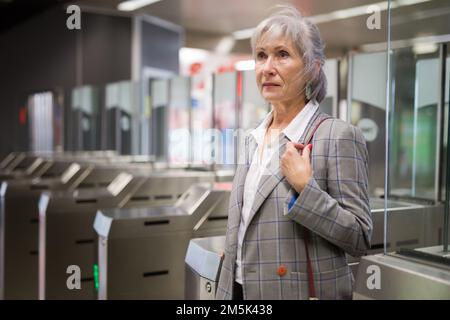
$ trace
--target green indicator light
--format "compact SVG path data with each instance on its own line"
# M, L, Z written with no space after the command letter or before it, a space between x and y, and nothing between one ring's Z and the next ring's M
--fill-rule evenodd
M95 264L93 266L93 271L94 283L96 291L98 291L99 287L99 273L98 266L99 265Z

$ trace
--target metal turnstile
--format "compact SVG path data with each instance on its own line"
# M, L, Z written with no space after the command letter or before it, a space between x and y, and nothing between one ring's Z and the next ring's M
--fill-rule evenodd
M200 182L214 182L214 172L189 172L183 171L149 172L145 177L124 173L109 185L106 190L99 192L86 194L77 192L71 194L54 192L42 195L40 210L39 251L39 299L96 299L97 295L94 284L94 265L96 260L97 236L93 228L94 221L97 210L101 209L129 207L172 205L192 184ZM65 285L68 277L66 270L69 265L75 265L80 267L82 275L81 290L71 290Z
M50 164L43 158L36 156L27 156L19 155L11 161L6 167L0 171L0 181L11 180L23 178L37 178L50 167ZM14 160L21 160L15 162Z
M0 171L1 171L5 170L12 161L17 157L19 153L15 152L11 152L13 153L8 154L5 158L1 160L0 165Z
M64 169L57 175L42 179L24 179L7 181L2 183L1 187L0 210L0 232L2 240L2 249L0 253L0 299L37 299L38 287L38 235L39 217L38 204L41 193L46 190L71 190L87 173L90 167L82 167L78 164L67 162Z
M392 253L385 255L381 254L362 257L359 267L358 275L356 278L353 298L359 300L373 299L380 300L413 300L417 299L450 300L450 253L442 255L442 246L438 246L412 250L419 254L410 253L406 255L399 253ZM423 253L431 251L436 259L425 258ZM434 255L439 252L441 255Z
M230 188L216 188L208 184L196 184L189 188L177 202L174 206L154 208L139 208L104 210L98 212L95 220L94 227L98 234L99 240L98 247L99 299L184 299L184 261L190 238L224 235L226 231Z
M388 200L388 204L387 208L389 223L389 233L390 237L387 240L387 247L389 251L394 251L398 248L402 247L407 248L423 247L432 245L439 242L439 230L442 226L441 213L443 209L442 205L423 204L400 201ZM384 199L371 198L370 203L373 226L373 232L371 242L371 248L368 250L367 255L373 255L384 251ZM356 279L358 269L360 258L348 256L348 262Z
M5 233L4 226L5 218L4 198L6 191L7 184L1 181L0 186L0 299L4 299L5 295L4 296L5 280L4 276L5 262Z
M223 259L223 254L225 246L225 236L217 236L215 237L201 238L193 239L190 241L185 260L185 299L190 300L214 300L217 288Z
M68 162L70 163L75 162L81 163L89 161L90 162L107 162L117 158L114 152L108 151L96 151L86 152L82 152L62 153L57 152L45 153L22 152L9 154L1 163L0 170L0 180L11 180L23 178L48 178L51 174L55 175L60 175L57 168L63 166ZM46 173L48 176L42 177ZM60 169L60 171L65 169Z
M136 166L122 163L120 167L101 166L97 164L113 157L113 152L83 152L50 154L45 160L46 167L37 179L32 175L28 177L15 175L1 184L0 207L0 233L3 250L0 251L0 299L38 299L38 250L39 228L39 200L42 192L61 191L70 192L89 188L91 193L97 189L105 189L120 173L125 167L136 172L150 172L153 167L148 165ZM19 153L20 158L23 162L29 155L25 153ZM69 159L72 155L74 159L85 159L82 164ZM123 162L131 160L127 158L121 159ZM36 157L32 153L29 157Z
M1 171L2 173L6 173L10 172L16 168L22 160L26 157L26 153L22 152L18 152L16 153L12 153L9 155L2 161L1 166Z

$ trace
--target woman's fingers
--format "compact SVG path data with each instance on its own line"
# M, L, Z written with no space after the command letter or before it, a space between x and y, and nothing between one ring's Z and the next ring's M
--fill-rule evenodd
M299 151L304 150L302 149L306 146L304 144L300 143L292 143L295 148Z
M305 146L304 144L292 142L287 142L286 147L286 151L284 152L296 150L298 152L300 152L301 156L305 159L310 160L310 156L312 149L312 144L309 144Z
M310 160L310 155L312 148L312 144L308 144L303 150L302 157L309 162Z
M296 151L298 150L295 145L294 143L290 142L289 141L286 145L286 151Z
M310 157L312 145L311 144L305 145L304 144L288 142L286 145L286 149L285 152L281 158L281 172L286 178L289 183L296 191L300 193L308 182L312 174L311 162Z
M281 158L282 163L281 163L283 167L289 168L293 167L298 161L300 156L298 152L293 143L289 142L286 144L286 148L284 153Z

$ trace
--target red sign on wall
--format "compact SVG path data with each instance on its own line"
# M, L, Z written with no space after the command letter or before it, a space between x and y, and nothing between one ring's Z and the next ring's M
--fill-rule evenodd
M19 111L19 122L21 125L25 125L27 121L27 108L25 107L21 107Z

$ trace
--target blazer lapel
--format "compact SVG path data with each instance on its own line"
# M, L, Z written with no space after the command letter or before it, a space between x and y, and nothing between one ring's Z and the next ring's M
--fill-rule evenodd
M239 214L239 220L243 204L243 196L246 177L252 160L253 155L256 149L257 145L256 141L252 135L248 135L245 140L244 156L243 163L238 164L235 174L237 176L237 180L235 182L238 186L236 190L237 194L236 195L236 199L238 204L237 206Z
M252 219L263 203L279 183L285 178L281 171L281 157L284 153L286 148L286 143L290 141L282 132L280 135L278 153L275 153L270 163L273 169L269 169L268 175L263 175L258 185L254 201L250 212L249 223L250 224ZM322 118L327 115L317 110L310 120L304 132L298 142L305 143L309 135Z

